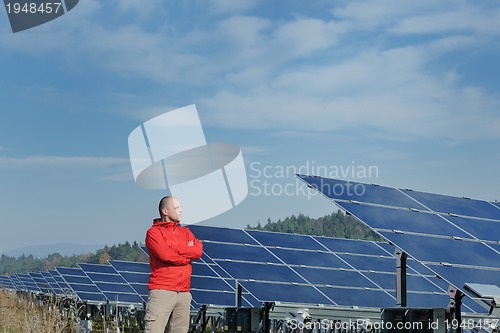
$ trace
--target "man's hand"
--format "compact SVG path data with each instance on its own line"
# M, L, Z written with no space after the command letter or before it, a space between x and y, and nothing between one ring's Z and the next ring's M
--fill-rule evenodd
M192 240L188 241L187 247L188 246L194 246L194 242L195 241Z

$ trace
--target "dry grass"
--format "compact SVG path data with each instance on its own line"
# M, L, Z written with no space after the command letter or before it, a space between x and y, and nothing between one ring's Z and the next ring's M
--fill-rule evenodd
M52 301L47 299L43 301L34 298L29 295L19 295L14 292L5 291L0 291L0 333L74 333L78 332L78 321L77 310L73 307L65 309L56 301Z

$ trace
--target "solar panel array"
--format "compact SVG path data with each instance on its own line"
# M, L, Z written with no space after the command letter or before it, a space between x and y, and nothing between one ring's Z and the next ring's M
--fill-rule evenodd
M258 231L193 225L189 227L204 244L202 259L193 262L193 272L191 280L192 308L196 309L203 305L221 307L236 306L239 285L242 289L241 307L261 307L263 302L274 302L383 308L396 306L396 261L393 255L395 248L388 243ZM79 264L78 268L58 267L54 270L36 274L18 274L8 277L0 277L0 285L12 289L26 290L38 293L74 294L83 302L98 304L106 303L141 304L147 301L149 273L149 263L110 260L109 265ZM445 307L449 304L448 285L414 260L408 260L408 307ZM484 309L468 298L464 303L463 311L471 313L485 313Z
M472 284L500 285L500 203L427 193L406 189L402 189L310 176L298 175L308 185L322 193L344 210L354 216L421 263L427 268L469 296L474 297L464 286Z
M247 293L243 295L246 301L251 304L259 304L276 301L298 303L384 308L396 306L396 260L393 254L395 248L387 243L268 232L252 230L241 230L193 225L189 227L204 244L204 255L201 260L214 272L223 272L218 275L228 285L233 286L239 283ZM449 304L448 284L427 270L414 260L408 260L408 307L445 307ZM463 311L474 313L485 313L484 309L475 302L467 299Z

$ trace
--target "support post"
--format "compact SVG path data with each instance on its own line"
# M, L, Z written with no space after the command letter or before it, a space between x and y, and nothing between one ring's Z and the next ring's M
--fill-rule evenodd
M450 302L448 306L448 310L451 316L451 320L455 323L451 329L451 332L456 333L462 333L462 327L461 329L462 324L461 311L462 299L464 295L461 291L450 285L448 288L448 293L450 296Z
M235 289L236 289L235 298L235 305L238 309L239 308L242 306L242 286L236 280L236 284Z
M269 317L269 313L272 309L274 307L274 303L272 302L265 302L264 305L263 312L263 316L262 321L263 319L262 332L265 333L270 333L271 331L271 323Z
M396 281L397 303L397 307L407 307L407 286L406 275L407 265L406 267L407 254L397 247L395 251L396 263Z

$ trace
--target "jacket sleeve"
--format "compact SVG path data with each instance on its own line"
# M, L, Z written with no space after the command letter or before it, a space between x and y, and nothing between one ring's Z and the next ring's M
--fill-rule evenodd
M179 247L178 252L180 255L186 258L191 260L195 260L200 259L202 255L203 247L202 242L196 238L192 232L186 227L184 227L185 229L185 233L187 238L187 242L192 241L194 242L193 246L185 246Z
M164 241L163 237L160 231L154 228L147 230L146 239L146 246L150 252L152 252L160 260L167 263L178 266L186 265L190 263L190 259L183 256L178 253L166 245Z

